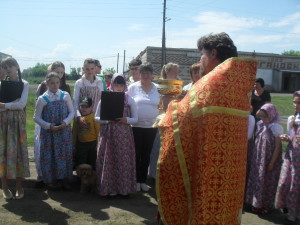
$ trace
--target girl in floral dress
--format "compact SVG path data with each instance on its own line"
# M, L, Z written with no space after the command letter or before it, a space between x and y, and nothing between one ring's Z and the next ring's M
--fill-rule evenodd
M114 121L108 121L100 120L101 100L98 105L95 118L97 122L101 123L101 128L98 147L96 167L97 175L97 184L98 194L104 196L109 195L113 196L117 194L126 195L136 192L136 165L134 141L132 129L130 124L133 124L137 122L137 109L135 101L125 93L125 101L123 117L118 119L118 122ZM127 88L126 86L126 82L123 76L119 74L115 74L111 83L111 91L118 92L125 92Z
M26 117L25 108L28 96L29 84L24 80L20 80L24 84L21 97L11 102L4 103L0 101L0 175L2 186L3 196L6 200L14 198L16 199L20 199L24 197L24 191L22 185L23 178L30 176L29 167L27 143L26 126ZM16 81L20 79L21 74L18 62L13 58L9 57L2 60L0 66L2 68L7 79L11 81ZM8 186L8 180L16 178L16 192L14 197ZM0 83L0 89L2 84Z
M282 135L281 138L284 141L288 141L288 145L286 151L282 168L280 176L278 192L278 196L277 200L276 207L284 209L288 214L287 219L291 221L296 221L297 218L300 219L300 135L300 116L300 91L296 91L293 95L293 103L295 111L295 115L289 117L287 123L287 134Z
M247 181L246 198L246 203L251 204L252 206L252 211L259 214L266 214L270 209L274 208L275 198L279 177L282 162L281 151L281 143L280 136L283 132L283 127L279 124L280 118L276 108L273 104L268 103L268 104L263 105L257 113L257 115L261 120L257 122L257 129L255 135L255 145L251 153L249 177Z
M41 189L44 185L43 180L40 163L40 148L39 150L40 144L40 126L37 124L35 124L35 128L34 149L34 156L37 174L37 178L36 187ZM60 90L68 92L71 97L71 92L70 87L66 82L66 80L65 67L63 63L59 61L56 61L51 64L50 64L48 68L48 72L55 72L59 75L60 79L60 86L59 88ZM47 91L47 85L46 81L42 81L39 85L36 92L36 98L43 94Z
M39 97L36 104L36 108L33 120L41 126L40 137L40 163L44 182L52 189L57 189L62 186L56 180L63 180L63 187L66 189L70 189L69 180L72 176L72 135L70 123L74 116L74 109L70 95L66 92L59 89L60 82L60 78L58 74L54 72L50 72L46 77L46 81L48 89L44 94Z

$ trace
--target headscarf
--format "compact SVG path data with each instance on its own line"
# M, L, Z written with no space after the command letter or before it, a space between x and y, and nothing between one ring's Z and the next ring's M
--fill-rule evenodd
M119 73L115 73L112 78L110 86L110 90L113 91L114 91L114 82L116 78L116 77L120 76L124 78L124 83L125 81L124 86L125 86L124 91L125 93L128 89L127 88L125 76L123 74Z
M299 91L295 91L293 94L293 97L300 97L300 89Z
M268 104L264 104L260 109L265 111L267 113L269 120L270 118L270 123L279 123L281 121L277 108L275 107L276 106L270 103L266 103Z

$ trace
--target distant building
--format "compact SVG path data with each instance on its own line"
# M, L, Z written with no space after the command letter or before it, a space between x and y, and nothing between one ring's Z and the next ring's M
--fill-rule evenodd
M12 56L1 52L0 53L0 59L8 57L10 57Z
M255 57L258 61L258 68L256 78L260 77L265 80L266 88L274 92L293 92L296 90L300 90L300 56L288 56L277 54L266 53L246 52L238 52L239 57ZM173 62L179 64L180 68L180 77L186 83L190 82L189 67L200 60L200 54L198 49L178 48L166 48L166 62ZM160 75L161 69L161 56L162 56L160 47L150 47L148 46L136 57L141 59L143 63L144 62L151 62L154 68L154 75Z
M180 68L180 78L186 82L186 83L190 82L189 67L193 64L197 62L199 62L200 56L199 51L198 49L176 48L167 48L166 51L166 63L171 62L179 64ZM149 62L153 65L154 71L153 75L156 76L160 76L162 65L161 67L162 60L161 56L162 56L160 47L145 47L147 48L136 57L141 59L143 63L145 62Z
M300 56L289 56L277 54L263 53L259 53L239 52L239 57L255 57L258 61L258 68L256 76L264 79L266 84L271 91L276 92L293 92L300 89Z

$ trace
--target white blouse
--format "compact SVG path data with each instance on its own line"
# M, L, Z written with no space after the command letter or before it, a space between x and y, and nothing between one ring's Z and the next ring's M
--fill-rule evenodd
M291 128L290 124L293 118L294 120L294 122L299 125L300 123L300 117L299 112L296 116L296 119L294 115L289 116L287 122L287 134L290 135Z
M131 116L132 117L126 117L128 125L129 124L133 124L137 123L138 120L137 107L135 102L134 99L129 96L128 97L128 105L130 106ZM98 105L95 116L95 121L102 124L105 124L109 122L108 120L100 120L101 104L101 99Z
M248 126L248 140L252 138L253 136L255 125L255 120L254 116L250 114L248 117L248 123L249 121Z
M146 93L142 88L141 83L142 82L138 81L129 86L127 94L133 98L137 105L138 118L138 122L132 126L136 127L147 128L152 128L152 126L156 120L156 118L159 114L159 110L158 107L160 100L160 95L158 92L157 88L157 84L153 83L151 84L153 84L152 88L149 93Z
M268 126L275 137L278 137L283 134L283 128L280 124L276 123L270 123L272 124L268 124Z
M188 84L183 87L183 91L189 91L193 85L193 82L192 82Z
M29 89L29 85L28 82L22 79L22 81L24 84L23 90L20 99L14 102L5 103L5 107L4 109L0 109L0 111L13 110L23 110L25 107L27 102ZM1 83L0 81L0 85L1 87Z
M42 113L43 109L47 104L47 103L42 96L39 96L37 100L36 107L34 115L34 121L38 124L44 129L50 129L51 123L47 122L42 119ZM74 117L74 109L71 98L68 92L65 92L63 99L65 101L66 101L69 113L67 117L62 121L66 123L66 125L69 125ZM55 93L53 93L49 90L48 90L44 93L49 100L51 102L56 101L60 99L61 93L62 92L60 89Z
M74 91L74 111L77 112L77 116L80 116L80 112L78 115L77 109L78 111L79 103L80 89L83 87L87 86L88 87L94 87L98 86L100 91L104 91L103 86L102 80L96 76L96 77L93 83L86 79L85 75L83 75L81 79L79 79L75 82Z

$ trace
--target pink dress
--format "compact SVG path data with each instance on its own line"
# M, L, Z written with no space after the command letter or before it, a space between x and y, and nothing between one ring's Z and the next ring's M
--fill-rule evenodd
M295 127L291 128L290 133L290 139L286 151L283 164L279 182L278 195L276 207L279 208L287 208L289 215L294 217L300 219L300 144L296 142L295 133L300 133L300 124L298 123Z
M281 125L276 123L264 125L262 121L258 121L257 126L255 144L254 148L252 148L250 163L250 169L248 178L247 182L246 193L246 202L257 208L263 208L270 209L274 208L275 198L279 177L282 162L281 153L274 165L274 168L271 172L267 171L267 167L271 160L273 154L275 150L275 136L279 136L283 132Z
M268 210L274 208L275 204L275 199L281 167L282 163L282 159L281 152L275 161L272 171L267 170L269 164L276 149L275 138L279 137L283 132L283 128L279 123L280 119L276 106L270 103L265 103L260 109L265 115L269 122L265 124L263 119L257 122L257 126L255 134L255 144L250 154L248 154L250 157L250 167L249 174L247 179L246 194L245 199L246 203L251 204L254 208L266 209Z

